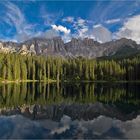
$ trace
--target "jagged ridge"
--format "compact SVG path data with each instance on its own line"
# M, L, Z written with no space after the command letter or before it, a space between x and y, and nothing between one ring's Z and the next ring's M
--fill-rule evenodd
M89 38L80 39L72 38L70 42L66 43L65 44L61 38L62 37L56 37L51 39L43 38L34 38L21 43L9 42L0 42L0 52L7 53L17 53L23 55L44 55L46 56L51 55L67 57L76 57L80 56L84 57L93 58L105 56L111 56L117 54L125 55L125 49L127 52L127 54L130 53L138 52L140 49L140 45L136 44L136 42L129 39L127 39L123 38L118 40L105 43L102 44Z

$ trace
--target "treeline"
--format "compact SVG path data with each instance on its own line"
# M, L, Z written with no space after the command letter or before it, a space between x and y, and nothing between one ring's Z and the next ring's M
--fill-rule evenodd
M140 80L140 57L136 57L131 59L115 60L105 60L87 59L82 58L70 59L66 59L59 57L55 57L33 56L25 56L14 54L0 54L0 76L1 80L40 80L47 81L51 79L58 81L56 82L67 80L91 80L89 81L98 80Z

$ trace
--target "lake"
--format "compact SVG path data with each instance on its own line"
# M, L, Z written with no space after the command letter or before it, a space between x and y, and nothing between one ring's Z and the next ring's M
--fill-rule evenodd
M133 139L135 138L140 139L140 132L139 134L140 127L140 83L63 83L59 84L51 83L53 84L40 83L36 82L36 83L5 84L0 84L0 127L1 125L0 134L0 138L35 138L42 139L40 138L55 139L73 139L114 138L128 138Z

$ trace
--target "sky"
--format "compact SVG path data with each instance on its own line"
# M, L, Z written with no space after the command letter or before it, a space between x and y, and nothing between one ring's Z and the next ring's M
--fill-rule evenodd
M138 0L136 1L114 0L80 1L74 1L76 0L70 1L66 0L61 1L57 0L58 1L22 0L0 0L0 40L20 42L27 40L34 37L42 37L51 38L57 36L61 36L64 41L66 42L70 41L72 37L81 38L85 38L87 37L92 38L102 43L110 41L116 39L122 38L124 37L133 40L140 44L140 1Z

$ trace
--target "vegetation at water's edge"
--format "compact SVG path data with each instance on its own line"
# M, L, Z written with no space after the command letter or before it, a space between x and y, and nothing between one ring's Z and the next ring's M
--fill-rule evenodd
M71 81L123 81L139 81L140 79L140 57L138 56L134 57L130 59L129 58L113 60L111 59L107 60L85 59L84 58L66 59L59 57L55 57L33 56L23 56L15 54L0 54L0 80L3 82L14 81L18 82L33 81L60 82Z

